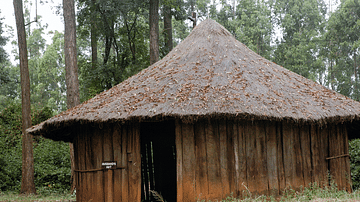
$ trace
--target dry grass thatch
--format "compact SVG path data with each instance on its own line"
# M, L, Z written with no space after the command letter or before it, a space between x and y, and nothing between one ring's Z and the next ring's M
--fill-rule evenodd
M258 55L236 39L222 26L211 19L207 19L197 26L186 39L161 60L109 90L98 95L91 99L48 120L27 130L32 134L45 136L54 131L59 131L71 126L79 124L122 121L160 117L172 117L186 119L195 119L201 117L230 117L272 120L290 120L298 122L314 122L318 123L351 121L359 119L360 111L360 103L328 89L317 83L296 74Z

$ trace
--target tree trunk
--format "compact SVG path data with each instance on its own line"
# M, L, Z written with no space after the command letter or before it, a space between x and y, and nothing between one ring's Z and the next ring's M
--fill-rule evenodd
M21 193L27 194L35 194L36 192L34 180L34 161L33 154L32 135L28 134L26 131L27 128L31 127L30 94L30 83L28 65L28 58L26 38L25 28L24 21L22 0L14 0L13 2L15 14L18 37L19 54L20 62L21 90L22 100L22 132L23 136L22 145L22 172Z
M150 28L150 66L159 60L159 16L158 12L159 8L159 0L150 0L149 20Z
M68 109L80 104L79 89L78 72L77 59L76 36L75 10L74 0L63 0L63 10L65 26L65 32L64 37L65 47L64 51L65 55L65 64L66 78L65 78L67 89L67 107ZM71 189L72 193L76 186L75 175L75 171L74 153L73 144L69 143L70 148L71 170L71 181L72 185Z
M166 53L168 53L172 50L173 46L172 35L172 22L171 7L168 5L164 5L164 25L165 41Z
M96 21L95 16L92 16L91 21L91 42L92 60L92 68L94 69L96 67L97 61L97 38L96 25ZM96 13L96 0L91 0L91 9L93 13Z

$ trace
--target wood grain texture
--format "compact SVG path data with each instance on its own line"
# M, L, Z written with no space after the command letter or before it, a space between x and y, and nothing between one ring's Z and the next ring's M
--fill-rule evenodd
M286 186L285 175L284 149L283 150L284 139L283 134L282 123L277 122L276 125L276 136L278 144L277 147L277 159L278 171L279 185L279 189L281 195L285 189Z
M238 156L239 160L238 161L239 171L238 188L239 196L245 196L247 192L248 183L247 180L247 175L246 148L246 134L245 129L248 123L249 122L241 121L237 123L238 129L238 142L239 140L238 147Z
M220 138L219 133L221 133L220 131L224 130L218 122L214 121L215 122L206 122L205 132L206 134L206 140L207 156L208 175L209 189L209 198L210 200L217 199L222 196L223 191L221 175L220 154L221 156L220 145ZM227 189L229 188L224 188Z
M320 179L319 184L321 187L325 187L329 185L328 174L328 167L329 169L328 163L329 161L325 159L329 156L329 150L328 146L329 142L329 128L327 127L321 127L323 128L319 128L319 139L318 137L319 143L319 181Z
M195 139L196 167L196 174L195 178L196 182L196 196L198 200L206 200L208 199L209 191L208 176L207 167L207 161L206 142L205 127L205 123L206 122L202 121L195 124Z
M301 140L300 136L299 125L297 124L291 124L292 128L293 128L292 132L293 142L294 151L295 163L295 184L293 185L295 188L295 189L299 190L304 187L304 177L303 160L302 155Z
M350 157L345 157L345 168L346 174L345 172L346 182L346 191L351 192L352 192L352 183L351 178L350 161ZM347 128L345 125L342 125L343 136L344 140L344 154L349 154L349 144Z
M310 126L308 125L304 125L300 127L300 135L301 153L303 162L303 166L304 172L303 171L304 177L304 184L305 186L309 186L313 181L312 165L311 160L312 157L311 152L310 132Z
M195 147L194 142L195 144L194 131L194 125L192 124L187 124L183 123L182 125L183 157L183 174L182 172L183 180L183 201L193 201L196 199L195 184L195 168L196 162L194 162L195 156Z
M129 172L130 172L129 168L128 155L127 151L129 150L126 148L130 146L128 144L127 146L128 138L128 125L123 125L121 129L122 129L122 139L121 139L123 147L122 148L122 159L121 157L122 164L120 164L126 166L126 168L122 173L121 180L122 178L122 202L126 202L129 201Z
M258 176L256 177L257 187L257 192L260 194L264 194L264 195L268 194L268 183L269 185L268 178L268 169L266 152L267 150L266 140L265 127L266 122L264 121L259 121L255 124L256 130L256 156L255 165L257 170Z
M258 175L258 171L256 168L256 163L257 159L256 154L256 131L252 129L255 126L253 122L249 122L249 123L245 129L246 147L246 161L247 181L247 185L248 183L247 189L250 193L250 194L254 195L258 194L257 185L258 187L257 180Z
M230 192L229 176L229 172L231 169L228 164L229 160L228 159L229 155L227 151L228 151L229 147L228 143L227 132L228 128L225 119L222 119L218 121L218 130L213 130L214 139L212 139L214 144L214 148L210 147L212 151L208 151L208 153L213 153L214 163L214 167L211 167L214 169L213 176L214 181L212 181L212 184L216 186L213 188L217 190L218 197L225 198ZM220 171L220 176L218 175L217 169L219 169L218 171ZM219 150L219 157L217 154ZM219 188L222 187L221 189Z
M273 122L267 122L265 126L266 128L266 152L268 173L269 187L269 194L276 196L279 195L279 187L278 166L278 158L277 145L278 145L276 133L276 124Z
M177 173L177 202L183 202L184 195L183 194L183 150L182 131L182 124L180 120L176 120L175 123L175 135L176 155L176 159L177 163L176 167Z
M112 133L113 147L114 162L115 161L116 161L118 166L124 166L124 164L122 164L122 158L121 160L122 154L122 146L123 146L121 142L122 136L121 129L121 125L119 124L114 124L111 126L115 128L114 129ZM122 180L121 175L122 177L122 172L124 172L124 169L118 169L114 171L114 199L121 202L122 201Z
M226 129L227 135L226 133L227 139L227 169L227 184L229 184L229 192L224 192L224 196L229 196L232 194L236 194L237 190L237 184L236 180L237 180L236 176L235 163L235 150L234 148L235 140L234 136L237 136L237 130L234 130L234 122L230 120L227 120L227 131Z

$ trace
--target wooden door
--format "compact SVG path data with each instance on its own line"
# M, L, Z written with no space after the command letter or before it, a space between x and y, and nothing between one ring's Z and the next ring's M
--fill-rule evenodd
M110 202L114 201L125 202L131 201L136 202L141 202L141 168L140 145L140 135L139 124L120 125L121 124L108 124L89 126L78 129L78 135L74 141L75 160L77 185L76 189L77 195L77 201L103 201ZM117 162L117 169L111 170L102 168L102 162Z

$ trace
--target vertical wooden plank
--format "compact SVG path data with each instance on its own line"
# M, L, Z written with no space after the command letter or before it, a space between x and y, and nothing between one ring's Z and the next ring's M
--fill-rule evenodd
M95 169L92 159L93 159L91 151L93 150L92 145L92 141L94 134L90 126L86 126L86 128L84 128L84 136L83 140L85 143L86 144L85 149L85 159L86 169ZM94 182L94 176L95 176L94 172L86 172L88 173L83 173L83 175L86 175L86 182L84 182L86 187L86 199L87 201L92 199L93 197L94 189L92 185Z
M237 123L238 127L238 131L239 141L238 146L239 144L239 151L238 149L239 154L238 156L239 162L238 160L239 170L239 178L238 185L239 195L242 197L246 195L246 191L248 186L247 179L247 173L246 150L246 139L247 133L245 132L245 128L248 127L249 123L247 122L241 121Z
M286 185L285 186L286 189L295 189L298 188L293 186L296 185L296 171L295 167L296 165L296 161L294 147L294 135L293 126L288 123L283 123L283 128L282 126L283 131L283 135L284 161L285 181Z
M123 166L121 156L122 158L122 147L123 145L121 143L121 128L120 124L115 123L111 126L114 128L112 135L113 143L113 151L114 161L116 161L118 166ZM118 169L114 171L114 198L118 201L122 201L122 180L121 176L123 171L123 169Z
M196 160L195 158L196 164L196 173L195 177L196 183L196 194L197 200L207 200L207 196L209 195L209 191L207 177L207 169L206 148L206 142L205 129L205 125L204 121L199 121L199 122L195 124L195 146Z
M252 122L248 122L250 123L245 126L246 146L246 163L247 179L248 189L247 189L250 193L248 194L255 195L259 194L257 190L258 182L257 183L257 178L259 174L257 169L256 168L256 159L257 161L256 154L256 135L255 124Z
M257 187L259 195L260 194L264 194L264 195L268 194L268 186L269 182L268 178L267 161L266 151L267 151L266 143L265 138L265 121L258 121L255 123L256 131L256 157L255 164L257 171L258 175L256 179L258 183Z
M296 179L295 180L296 184L293 186L297 188L295 189L300 189L304 187L304 174L303 163L301 143L300 134L300 129L298 124L296 122L295 124L291 124L293 128L293 133L294 143L293 143L295 155L295 162L296 162L295 166L295 170L296 176L295 174Z
M195 184L195 168L196 162L194 162L195 156L195 147L194 142L195 144L194 131L194 124L182 123L182 127L183 155L183 174L182 172L183 178L183 201L193 201L196 199Z
M281 122L276 122L276 130L277 148L277 165L278 169L279 187L279 193L282 194L285 189L286 185L285 178L285 172L284 163L285 165L284 158L284 149L283 151L284 145L282 124Z
M266 122L266 133L267 151L266 149L267 157L267 166L268 170L269 186L269 194L275 196L279 195L279 189L278 168L278 161L277 156L278 158L277 151L277 141L276 126L274 122Z
M318 131L318 127L315 125L311 125L310 135L311 137L311 143L312 169L313 182L318 184L319 186L321 182L320 175L319 175L321 171L319 163L320 162L319 155L319 143L318 139L319 139Z
M88 151L87 151L90 146L91 138L91 132L89 135L89 131L87 127L82 132L80 128L78 128L80 136L79 137L79 155L80 170L83 170L92 169L92 165L91 158ZM93 173L81 172L80 175L81 176L80 183L81 188L82 192L81 196L82 200L89 200L94 197L93 196L92 194L87 194L88 192L92 190L92 188L91 184L88 184L87 181L90 181L92 176L90 175Z
M346 191L351 192L352 192L352 187L351 189L352 183L351 178L350 161L350 157L344 157L345 163L345 169L346 185ZM344 141L344 154L349 154L349 144L347 128L345 125L342 125L342 134Z
M336 160L338 164L339 177L338 182L338 187L340 190L344 190L345 186L345 164L343 156L342 158L337 158ZM337 140L336 144L337 150L336 156L339 155L343 155L344 147L342 134L341 125L339 124L337 125L336 126L336 132L337 130L336 136Z
M182 133L182 124L180 120L178 119L176 119L175 124L175 140L176 150L176 154L177 168L176 166L177 174L177 202L183 202L183 158L183 152Z
M302 150L301 150L303 162L304 176L304 185L307 186L311 185L312 181L313 183L313 178L311 170L312 170L311 159L311 152L310 133L310 126L308 125L304 125L300 127L300 142Z
M102 132L101 128L100 130L98 125L93 128L94 134L92 137L92 148L93 148L91 152L92 160L94 168L95 169L101 168L101 164L103 160L103 143ZM98 171L94 172L94 176L93 193L93 201L104 201L104 190L103 171Z
M128 143L128 149L127 147L128 152L129 178L129 201L140 202L141 200L141 169L140 138L139 123L129 124L130 127L128 131L128 140L127 145Z
M113 153L113 145L112 132L112 128L109 124L105 124L104 123L102 133L104 134L102 135L103 141L103 162L106 161L112 161L114 160ZM108 171L104 171L104 189L105 197L106 201L111 202L113 201L113 193L114 195L113 186L113 171L111 170L106 170Z
M218 190L217 191L218 195L213 197L224 198L230 194L229 170L228 163L228 151L227 153L228 148L227 127L226 120L222 119L218 121L218 125L219 127L218 132L214 130L213 132L214 138L209 140L214 140L208 143L214 143L214 147L209 147L209 154L213 154L214 161L213 164L214 166L212 167L214 172L212 177L214 181L210 182L216 186L219 186L219 181L221 184L222 189L220 191L217 187L213 188ZM219 165L220 173L220 178L217 182L218 178L217 173L216 168L217 170L217 165ZM220 162L216 161L218 160L218 158L216 154L220 151L220 155L219 157ZM220 150L219 151L216 143L220 142ZM211 131L209 131L209 135L211 136ZM215 121L214 124L216 124Z
M123 124L121 132L122 131L121 141L123 146L122 147L122 158L121 156L122 165L126 166L126 167L122 173L121 177L122 181L122 202L126 202L131 201L129 197L129 169L127 148L130 146L128 144L127 146L128 132L128 125L124 125Z
M221 132L225 129L220 127L223 124L219 124L216 120L214 120L210 122L206 122L205 132L206 134L206 140L207 158L208 172L209 194L209 199L212 200L221 198L222 196L223 191L221 175L220 158L221 153L220 148L220 140L220 135L227 131Z
M328 186L329 182L328 181L328 161L325 159L327 158L329 154L328 151L328 137L329 131L328 127L324 126L323 127L319 129L319 139L318 137L319 143L319 174L320 186L323 187Z
M234 121L232 125L233 131L232 137L233 139L233 144L234 162L234 183L235 183L231 191L232 192L234 197L237 198L240 196L239 187L240 176L239 169L239 127L238 129L239 124L237 120L235 123ZM240 132L242 132L241 130Z
M141 151L140 132L140 123L135 123L134 126L135 131L134 132L134 142L133 140L135 154L134 155L135 162L134 163L134 177L136 181L135 190L134 194L136 195L136 199L135 202L140 202L141 200Z
M227 171L229 188L229 192L228 193L224 192L225 196L229 196L232 192L232 194L236 194L237 187L236 184L236 179L235 158L235 148L234 150L235 141L234 136L237 136L237 130L234 131L234 122L230 120L228 120L226 121L227 127L226 126L227 138L226 142L227 148Z
M330 125L329 138L329 156L332 157L339 155L340 155L339 152L338 141L337 126L335 125ZM334 158L336 159L330 159L329 161L330 173L331 179L331 183L335 183L338 187L338 189L341 185L341 179L340 175L341 171L340 169L342 169L338 158Z
M75 167L76 170L80 170L80 159L79 142L79 137L81 134L77 133L79 134L75 137L74 138L73 143L74 149ZM77 201L81 201L82 200L81 195L81 189L82 191L81 184L81 173L79 172L75 172L76 174L76 183L77 181L76 189L80 191L77 191L76 199Z

